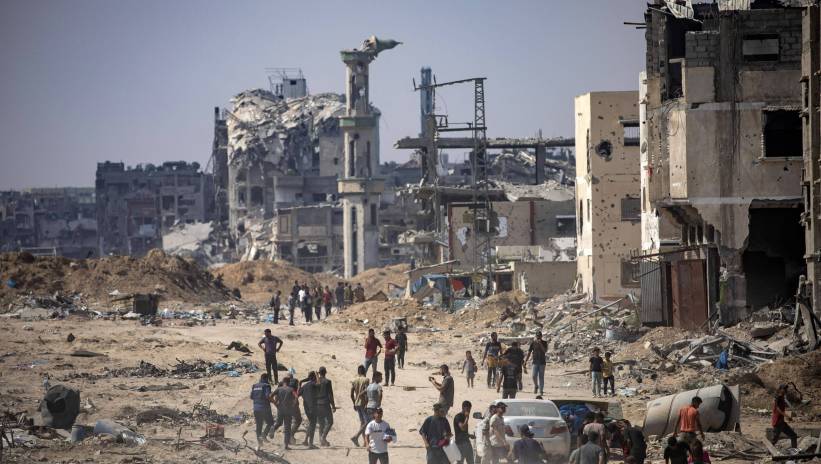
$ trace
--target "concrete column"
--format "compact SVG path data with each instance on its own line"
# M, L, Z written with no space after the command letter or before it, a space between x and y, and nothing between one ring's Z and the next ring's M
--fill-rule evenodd
M349 199L343 199L343 245L344 277L348 279L354 276L354 268L353 264L355 260L353 253L353 247L350 246L354 239L353 219L354 217L354 206Z

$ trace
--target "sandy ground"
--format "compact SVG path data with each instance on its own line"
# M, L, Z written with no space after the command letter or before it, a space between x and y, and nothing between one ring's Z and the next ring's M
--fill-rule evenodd
M5 320L0 323L0 406L3 411L26 412L38 422L37 404L42 395L42 376L51 374L53 384L63 383L80 390L83 403L89 398L96 408L78 417L78 423L93 425L98 419L115 418L146 436L147 445L132 447L89 439L75 446L59 440L39 441L43 448L4 450L3 462L89 462L120 463L225 462L336 463L368 462L364 448L353 448L349 439L359 424L349 398L350 382L363 358L362 342L367 327L355 332L326 322L298 326L252 324L239 321L219 321L214 325L187 327L180 321L166 321L163 327L142 326L133 321L71 320L34 321ZM243 357L241 353L224 349L233 339L247 343L255 352L248 357L264 368L262 355L255 345L269 325L285 342L278 361L295 369L301 378L310 370L325 366L334 385L338 409L329 439L333 447L310 451L300 446L282 453L280 433L265 449L267 458L258 457L248 448L235 453L223 450L213 451L192 442L178 451L173 443L179 431L181 440L195 441L206 433L203 422L178 427L157 422L135 426L134 414L159 405L189 412L196 402L210 404L217 412L231 416L252 411L248 393L260 374L246 374L234 379L223 374L199 379L180 379L137 377L62 380L73 373L102 373L104 368L134 367L142 360L167 368L181 360L234 361ZM393 462L412 464L424 462L424 450L417 431L439 395L427 380L436 365L446 362L455 370L457 405L466 399L482 410L497 394L486 387L484 374L477 376L475 389L468 389L457 367L466 349L479 350L474 333L461 337L450 331L424 334L411 333L405 369L398 371L397 386L384 389L385 418L399 433L399 441L390 449ZM546 397L587 395L587 381L584 375L560 375L571 369L567 366L548 365ZM158 392L123 391L115 386L162 385L179 381L190 389ZM240 441L243 434L254 437L252 420L225 426L226 436ZM644 399L623 399L625 414L631 420L642 419ZM762 436L768 417L750 416L743 419L747 433ZM76 348L105 353L107 357L81 358L67 355ZM531 380L526 376L524 397L533 397ZM69 332L78 338L72 343L65 341Z

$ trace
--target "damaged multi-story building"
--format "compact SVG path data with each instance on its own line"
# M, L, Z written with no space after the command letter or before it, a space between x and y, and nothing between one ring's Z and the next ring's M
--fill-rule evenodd
M140 256L155 248L162 248L162 235L172 229L175 225L209 221L214 208L213 181L211 175L204 173L197 162L166 162L158 166L147 164L127 168L124 163L106 161L97 165L95 189L96 199L96 213L98 228L98 247L100 255L115 254Z
M0 251L26 251L40 255L59 255L71 258L84 258L97 255L97 223L95 207L95 192L93 188L34 188L23 191L0 192Z
M664 324L691 328L702 327L709 321L732 323L753 311L795 295L800 274L804 274L804 234L801 224L803 205L801 189L802 152L801 37L802 10L777 1L725 2L692 5L654 0L646 11L646 69L641 79L641 161L642 255L635 260L641 264L642 321L649 324Z
M618 299L628 294L637 294L639 290L638 274L631 259L631 252L639 247L640 235L639 123L638 91L614 91L610 92L591 92L575 98L576 126L576 185L577 248L578 252L577 269L581 290L594 301Z

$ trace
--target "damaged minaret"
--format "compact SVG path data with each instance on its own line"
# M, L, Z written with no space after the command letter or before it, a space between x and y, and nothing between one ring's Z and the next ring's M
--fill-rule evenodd
M379 163L379 112L373 111L369 99L369 65L380 52L393 48L401 42L390 40L380 40L372 36L358 49L341 51L342 61L347 65L346 108L345 115L339 117L339 125L344 135L344 168L338 182L338 190L343 206L344 276L349 278L366 269L379 265L379 242L378 215L380 196L384 189L384 180L375 177Z

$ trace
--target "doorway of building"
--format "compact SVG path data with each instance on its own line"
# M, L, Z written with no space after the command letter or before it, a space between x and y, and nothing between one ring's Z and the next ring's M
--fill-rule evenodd
M753 311L772 304L779 304L793 297L796 293L799 276L806 272L806 265L804 260L805 244L804 230L800 222L801 207L750 208L748 244L743 254L743 269L746 276L746 294L747 304Z

